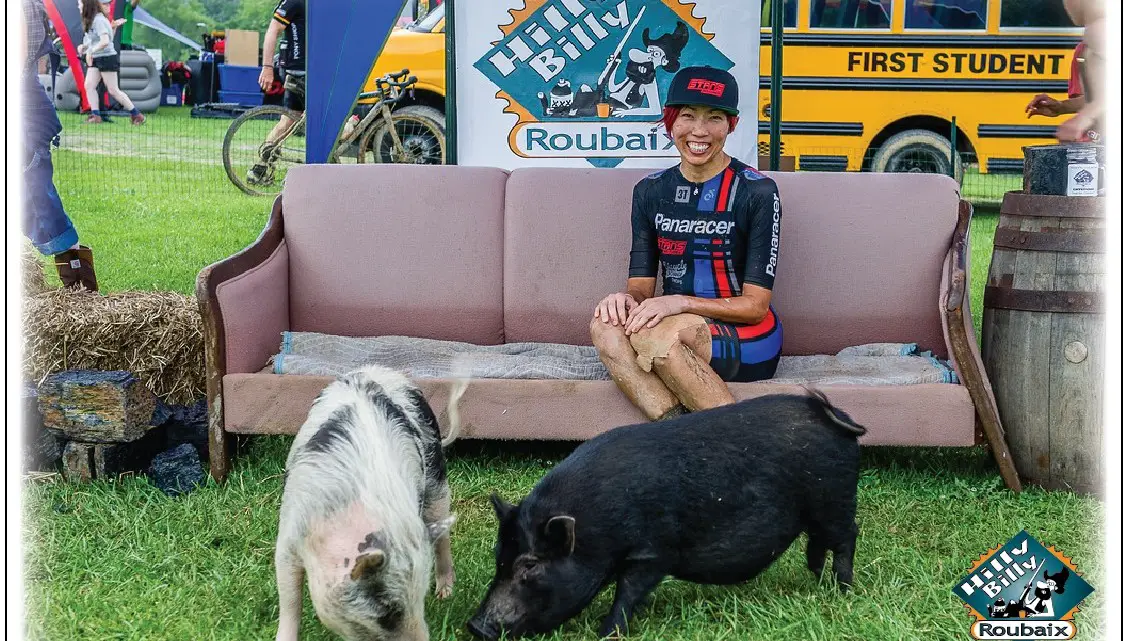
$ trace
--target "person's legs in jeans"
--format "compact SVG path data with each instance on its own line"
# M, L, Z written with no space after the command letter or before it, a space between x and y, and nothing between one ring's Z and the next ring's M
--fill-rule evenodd
M41 254L54 256L60 278L65 286L80 284L93 291L97 290L91 249L79 245L78 233L64 208L58 192L53 183L53 167L50 150L52 140L63 130L48 96L36 79L27 76L24 80L24 96L25 136L23 141L24 183L22 222L24 233Z

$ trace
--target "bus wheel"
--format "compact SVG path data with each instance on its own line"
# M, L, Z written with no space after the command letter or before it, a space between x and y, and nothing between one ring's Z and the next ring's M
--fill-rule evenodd
M874 156L871 165L872 171L898 173L934 173L950 175L951 144L949 140L929 130L914 129L896 134L883 143ZM960 183L964 170L962 161L959 155L955 153L953 178Z

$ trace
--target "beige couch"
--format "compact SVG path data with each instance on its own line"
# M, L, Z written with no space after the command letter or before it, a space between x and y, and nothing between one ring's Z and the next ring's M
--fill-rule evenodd
M265 229L251 247L200 272L196 289L206 327L212 475L220 481L228 474L230 434L294 434L329 377L268 374L267 359L279 351L281 332L288 330L352 336L403 335L487 344L530 341L590 345L589 324L596 301L625 285L630 239L630 204L633 184L649 172L629 169L500 169L456 166L319 166L293 169ZM988 440L1008 486L1020 490L970 323L966 284L967 234L971 211L949 177L921 174L829 173L776 173L783 204L782 246L774 302L785 328L784 355L832 354L845 347L878 342L913 342L952 362L962 383L885 386L835 385L824 388L828 396L868 429L864 445L969 446ZM583 440L613 427L644 420L611 381L477 380L463 397L463 438ZM730 384L738 399L794 389L769 382ZM449 381L418 380L436 410L444 407Z

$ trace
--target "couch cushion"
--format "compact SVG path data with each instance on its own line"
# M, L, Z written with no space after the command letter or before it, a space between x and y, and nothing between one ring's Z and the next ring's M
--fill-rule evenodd
M644 422L644 418L611 381L568 381L479 379L472 381L461 402L462 436L466 438L513 440L585 440L616 426ZM967 446L975 444L974 409L965 386L946 384L923 384L902 386L872 386L834 385L820 387L832 402L869 430L859 441L866 445L920 446ZM312 402L332 377L261 374L231 374L223 377L225 429L238 433L295 434L309 413ZM415 379L439 419L444 434L448 425L445 410L451 382L439 379ZM773 393L803 393L795 386L764 383L740 383L729 385L737 401Z
M389 165L307 165L291 170L282 196L285 234L289 249L291 329L354 336L396 334L493 344L502 342L502 225L505 170L479 167Z
M504 308L506 340L510 342L547 342L590 345L589 325L596 302L609 293L625 289L631 234L630 217L633 185L654 169L603 169L587 168L521 168L512 172L507 183L505 205Z
M914 342L942 357L947 356L939 315L935 309L942 266L957 218L958 185L947 176L922 174L829 173L769 173L778 182L783 210L780 256L774 303L784 326L784 354L832 354L848 346L880 342ZM624 289L630 243L630 205L633 185L651 171L635 169L518 168L508 178L505 207L504 312L507 341L543 341L590 344L588 325L595 305L604 294Z

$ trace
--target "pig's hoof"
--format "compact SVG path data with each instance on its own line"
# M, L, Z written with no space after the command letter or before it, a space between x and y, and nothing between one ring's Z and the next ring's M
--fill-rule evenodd
M604 621L600 627L599 632L599 638L611 641L617 641L625 638L624 626L621 626L618 621L614 620Z
M444 599L448 598L452 595L454 580L454 573L451 571L448 576L441 577L437 580L435 588L435 594L438 599Z

